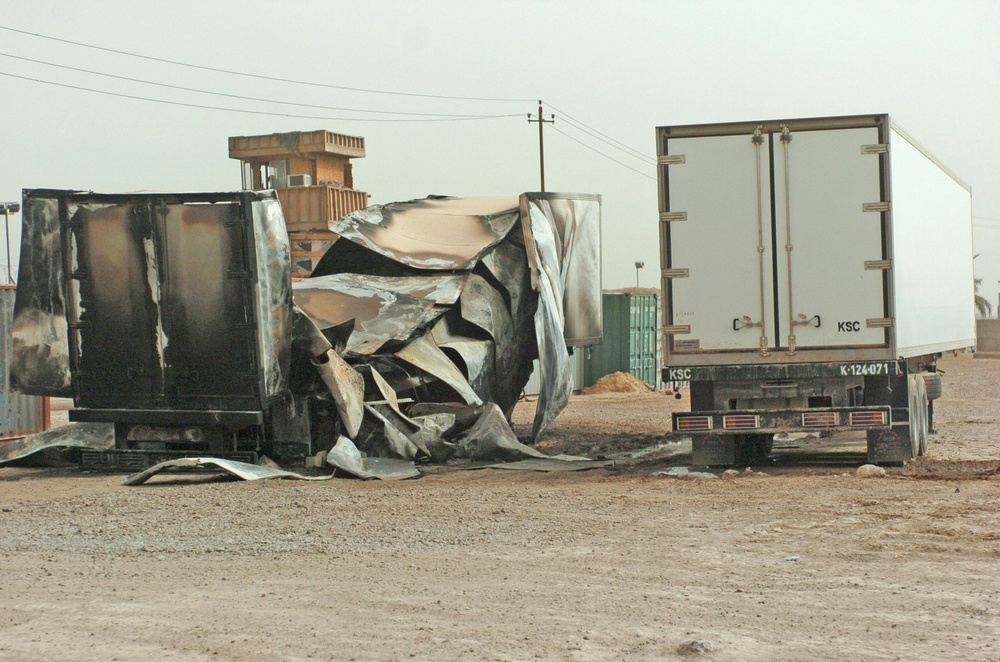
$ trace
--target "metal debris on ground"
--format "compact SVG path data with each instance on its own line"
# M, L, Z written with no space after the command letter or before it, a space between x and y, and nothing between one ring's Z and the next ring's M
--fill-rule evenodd
M114 426L106 423L72 423L70 424L0 444L0 464L6 463L25 458L45 450L54 449L85 449L99 451L114 449Z
M159 463L141 472L127 476L124 485L138 485L144 483L155 475L177 469L214 468L246 481L281 478L286 479L311 480L329 480L333 475L319 476L308 476L271 467L217 458L180 458Z

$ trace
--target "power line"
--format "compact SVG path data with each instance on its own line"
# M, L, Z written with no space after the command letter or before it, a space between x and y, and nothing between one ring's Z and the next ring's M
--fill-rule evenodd
M628 156L638 159L649 165L656 165L655 159L648 155L640 155L635 153L629 148L620 147L613 141L602 138L600 134L587 129L584 125L578 123L567 117L563 117L572 127L587 134L596 139L622 152Z
M579 129L588 132L592 132L605 139L601 141L621 150L655 165L655 160L649 154L633 148L612 138L568 114L551 104L547 105L557 112L571 123L579 124Z
M300 103L225 93L177 85L113 74L14 55L0 52L0 56L93 75L184 91L236 99L317 109L377 114L469 119L476 116L468 114L451 114L374 110L328 106L321 105Z
M315 116L220 107L145 97L73 85L18 75L0 71L0 76L3 76L55 86L117 97L171 105L228 112L289 118L360 122L437 122L460 121L521 117L521 114L483 115L417 119L397 118L359 118Z
M596 153L618 164L651 180L656 181L656 178L634 168L618 160L575 138L554 126L553 124L550 128L558 133Z
M124 51L50 36L0 25L0 29L20 34L95 50L178 66L250 78L332 89L373 94L452 100L494 102L516 102L520 103L534 101L535 99L474 97L428 94L392 91L353 87L255 74L189 63Z
M472 115L458 115L354 109L289 102L215 92L106 73L1 53L4 56L40 64L133 82L198 93L237 99L302 107L363 113L419 116L423 119L390 119L329 117L229 108L146 97L62 83L4 72L0 72L0 76L4 76L53 86L111 96L184 107L278 117L340 121L379 122L428 122L463 121L516 117L520 114ZM211 72L277 82L364 93L449 100L492 102L527 102L535 99L488 97L471 97L403 92L353 87L255 74L150 56L56 37L0 25L0 30L119 55ZM549 104L567 120L572 127L630 156L652 164L651 157L618 141ZM608 159L651 180L655 178L626 164L552 126L558 133Z

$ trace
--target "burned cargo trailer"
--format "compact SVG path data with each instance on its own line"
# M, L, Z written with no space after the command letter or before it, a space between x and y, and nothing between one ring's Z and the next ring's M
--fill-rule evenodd
M177 455L206 454L252 459L262 452L288 460L329 450L345 437L368 455L441 460L455 451L454 437L496 409L508 418L528 378L533 358L541 358L543 383L533 434L537 439L565 405L570 392L567 346L600 339L600 196L532 193L506 198L430 198L373 207L348 215L330 227L339 237L310 278L291 285L287 238L279 205L272 192L186 195L107 195L51 191L26 191L22 270L15 328L15 384L24 392L74 397L73 420L115 422L116 451L89 460L117 466L146 466Z
M114 423L117 450L132 451L132 465L182 455L192 447L248 460L264 439L292 441L287 392L290 361L291 292L287 238L278 201L272 193L150 194L109 195L64 191L30 190L24 192L24 224L13 336L12 385L25 393L73 398L77 408L70 412L71 421Z

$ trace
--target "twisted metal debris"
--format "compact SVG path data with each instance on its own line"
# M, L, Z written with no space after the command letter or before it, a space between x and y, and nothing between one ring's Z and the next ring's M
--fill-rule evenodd
M21 269L13 332L12 383L28 394L74 397L73 421L114 423L114 451L83 450L85 463L124 462L140 468L191 456L251 461L265 453L283 460L316 456L351 457L350 444L366 457L440 462L456 456L485 459L483 448L494 448L501 457L536 456L517 442L507 423L538 358L540 392L531 438L538 440L565 405L571 392L568 347L600 341L600 196L534 193L502 198L431 198L371 207L348 215L330 226L339 236L308 278L290 285L289 249L281 208L272 192L113 195L41 190L25 192Z

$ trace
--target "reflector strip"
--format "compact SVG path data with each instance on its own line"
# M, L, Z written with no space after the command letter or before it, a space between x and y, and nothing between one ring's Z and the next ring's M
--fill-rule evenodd
M724 429L756 429L760 427L759 416L750 414L736 414L734 415L727 415L723 417L723 425Z
M824 428L837 426L839 422L839 416L837 412L807 412L802 414L802 423L803 427L819 427Z
M855 411L850 413L850 426L884 426L886 423L886 413L883 411Z
M697 416L688 416L678 417L675 419L677 431L687 431L708 430L712 429L712 418L708 416L695 415Z

